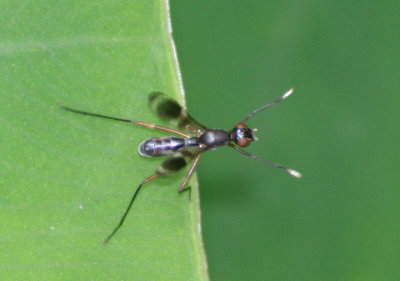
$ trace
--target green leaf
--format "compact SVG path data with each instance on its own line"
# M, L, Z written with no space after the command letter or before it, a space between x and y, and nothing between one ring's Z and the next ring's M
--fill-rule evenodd
M179 81L179 72L169 31L168 2L160 1L99 1L93 2L71 1L3 1L0 13L0 152L0 219L1 223L0 246L0 280L208 280L200 229L198 191L195 176L190 183L192 187L191 201L187 193L178 194L177 190L184 176L184 171L165 179L158 179L144 186L122 228L106 246L102 242L117 224L140 182L154 172L161 160L140 157L136 149L144 139L165 134L128 124L84 116L60 110L59 105L120 117L155 123L161 123L152 113L147 103L147 94L152 91L162 91L182 102L183 96Z

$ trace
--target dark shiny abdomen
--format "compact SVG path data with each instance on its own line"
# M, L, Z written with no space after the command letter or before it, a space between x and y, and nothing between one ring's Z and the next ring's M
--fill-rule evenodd
M139 153L143 156L149 157L160 156L170 154L178 151L186 147L191 146L198 146L198 138L190 138L168 137L164 137L162 138L155 138L149 139L141 143L139 147Z

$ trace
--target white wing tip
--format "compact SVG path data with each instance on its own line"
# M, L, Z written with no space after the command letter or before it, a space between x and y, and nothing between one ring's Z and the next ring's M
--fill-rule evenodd
M303 175L299 172L291 169L287 169L287 172L293 176L297 178L301 178L302 176Z

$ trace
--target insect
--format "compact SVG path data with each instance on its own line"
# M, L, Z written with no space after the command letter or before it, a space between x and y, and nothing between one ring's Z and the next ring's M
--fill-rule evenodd
M152 108L160 118L168 122L177 129L174 129L150 123L140 121L125 119L73 109L65 106L61 106L62 109L79 114L103 118L117 121L126 122L145 127L170 133L176 135L172 137L151 138L141 143L138 149L140 155L147 157L154 157L166 155L172 155L165 159L152 175L142 181L134 193L128 206L118 224L109 236L104 240L104 244L108 243L120 228L123 224L138 194L143 186L148 183L159 177L170 175L180 170L192 162L191 166L179 188L179 192L184 191L188 181L195 170L203 153L208 150L212 150L225 145L229 146L238 152L263 163L282 169L291 175L297 178L301 177L300 173L284 166L267 160L262 159L241 149L250 145L252 141L258 140L254 134L258 129L250 129L245 123L257 113L273 106L277 104L291 95L294 89L290 89L282 97L275 101L259 108L252 112L239 122L232 130L228 131L221 129L209 129L192 118L184 108L177 102L173 99L160 92L154 92L149 95L149 103Z

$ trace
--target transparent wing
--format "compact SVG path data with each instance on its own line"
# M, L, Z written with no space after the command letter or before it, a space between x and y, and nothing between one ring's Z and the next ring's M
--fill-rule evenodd
M191 117L187 112L178 102L161 92L152 92L149 96L149 102L151 107L160 118L168 122L172 125L179 129L198 135L202 134L206 129L206 127Z
M173 154L163 161L157 169L156 173L162 175L167 175L172 174L180 170L190 163L197 155L203 151L203 150L198 147L187 147Z

